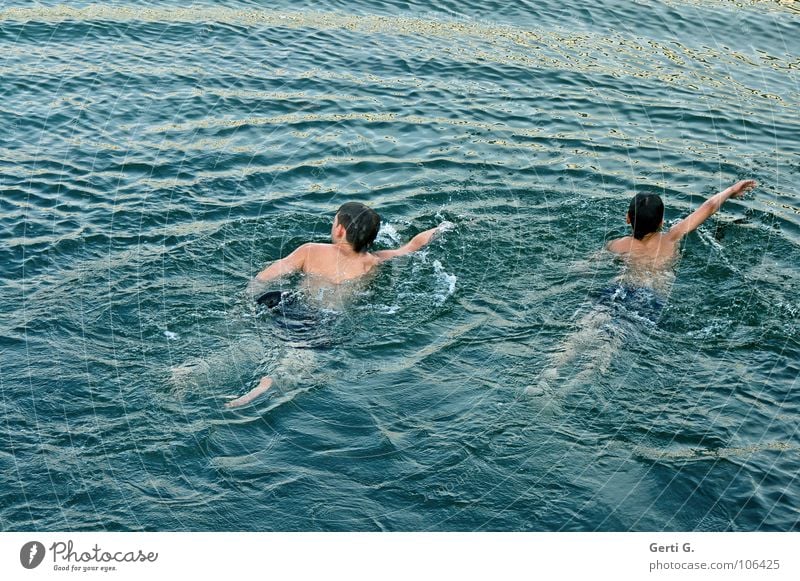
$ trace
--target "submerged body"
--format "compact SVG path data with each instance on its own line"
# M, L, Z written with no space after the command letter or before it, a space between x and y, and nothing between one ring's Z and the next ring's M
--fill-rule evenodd
M605 288L596 295L595 299L597 305L602 305L611 311L615 316L657 323L665 304L665 296L656 290L646 286L632 286L624 284L618 284Z
M637 332L643 325L651 327L659 321L675 276L673 268L677 260L681 240L717 211L729 197L739 197L757 184L751 180L744 180L712 196L695 211L666 232L659 231L663 225L663 202L654 194L636 196L630 205L626 220L633 228L633 235L610 241L605 248L625 262L624 270L612 285L597 293L590 308L579 320L576 331L565 339L540 376L538 385L527 388L529 394L544 394L550 391L550 384L560 377L562 368L579 358L585 360L582 368L574 373L568 383L583 385L590 383L592 374L605 373L622 343Z
M697 209L666 232L660 232L663 222L663 204L656 194L639 194L631 201L626 219L633 229L634 234L608 242L606 249L625 260L625 270L617 280L620 286L612 296L638 308L645 308L645 318L652 320L654 311L659 314L674 279L673 267L677 259L680 243L685 236L696 229L720 208L731 197L738 198L757 185L754 180L743 180L709 198Z
M346 284L361 280L379 265L387 260L417 251L429 243L437 232L446 227L446 223L418 234L406 244L396 249L373 252L366 251L377 236L381 220L374 211L362 204L348 203L340 207L335 216L331 231L332 243L305 243L284 258L274 262L258 274L247 286L251 293L260 291L271 281L297 272L304 273L303 285L312 300L326 308L337 310L343 305L345 297L351 295ZM269 389L273 383L273 378L264 375L255 388L246 394L227 403L225 407L237 407L248 403Z

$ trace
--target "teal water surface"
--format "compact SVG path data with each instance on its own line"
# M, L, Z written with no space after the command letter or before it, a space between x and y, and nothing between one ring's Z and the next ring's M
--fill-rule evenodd
M577 530L797 530L800 526L799 284L800 84L800 11L796 2L743 1L585 2L228 2L0 2L0 519L0 530ZM386 264L374 277L286 320L255 308L244 287L261 268L307 241L328 241L334 209L347 200L367 201L384 219L376 247L389 248L447 219L455 226L420 253ZM761 183L745 200L735 200L688 238L661 310L608 309L602 298L622 267L600 251L607 239L627 233L624 217L632 193L653 190L665 197L667 224L685 215L707 196L745 177ZM279 378L272 392L236 411L222 405L250 389L264 372Z

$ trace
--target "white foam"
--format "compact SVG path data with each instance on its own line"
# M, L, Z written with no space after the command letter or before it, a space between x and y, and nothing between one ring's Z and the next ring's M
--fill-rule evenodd
M705 242L717 250L721 252L723 250L723 246L713 236L702 229L698 229L697 232L699 237Z
M179 336L175 333L168 330L167 330L165 331L164 332L164 336L169 340L175 340L179 339Z
M724 320L715 320L701 329L687 332L687 336L695 339L706 340L722 336L726 334L730 325L730 321Z
M454 229L455 228L455 224L449 221L446 220L442 222L437 226L437 230L441 233L447 232Z
M397 244L400 240L400 236L395 226L390 223L382 223L378 234L376 238L376 242L387 244Z
M441 305L450 296L456 291L457 276L447 273L439 260L435 260L433 263L437 290L435 297L437 304Z

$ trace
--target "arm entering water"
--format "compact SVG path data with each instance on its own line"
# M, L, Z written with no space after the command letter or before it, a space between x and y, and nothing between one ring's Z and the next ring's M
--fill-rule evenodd
M248 403L269 389L273 382L271 378L267 376L263 376L258 385L246 394L240 397L230 401L225 404L225 408L232 408L241 406Z
M669 230L667 236L676 242L697 228L712 215L716 213L729 198L738 198L743 196L745 192L756 187L757 182L753 180L743 180L737 183L707 199L700 207L691 214Z
M445 221L438 226L420 233L415 236L406 244L396 249L379 251L372 253L382 261L388 260L415 252L419 250L431 242L431 241L438 233L443 232L453 227L452 223Z

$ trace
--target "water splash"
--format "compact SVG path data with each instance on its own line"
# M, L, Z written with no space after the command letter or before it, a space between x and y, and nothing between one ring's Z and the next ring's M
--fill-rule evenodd
M442 305L456 290L457 277L454 275L446 272L443 266L439 260L433 261L434 273L436 280L436 284L435 301L437 305Z
M382 223L380 229L376 238L376 242L380 244L393 245L397 245L402 240L396 228L393 224L386 222L388 223Z

